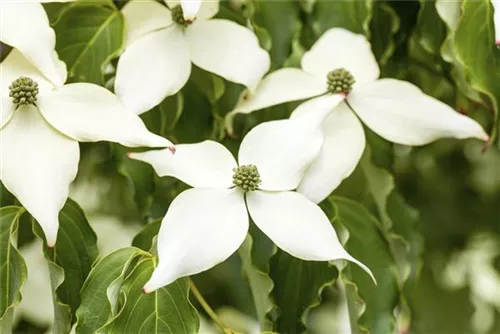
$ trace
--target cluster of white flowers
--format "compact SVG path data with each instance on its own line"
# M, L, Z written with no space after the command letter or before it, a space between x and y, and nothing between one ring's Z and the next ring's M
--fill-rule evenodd
M298 258L317 261L344 259L357 263L373 276L368 268L348 254L341 244L328 218L316 203L326 198L355 168L365 148L365 135L361 121L384 139L404 145L423 145L443 137L489 139L479 123L454 111L447 105L427 95L410 83L393 79L379 79L379 68L365 37L340 28L327 30L302 58L301 68L284 68L264 76L270 69L270 58L252 31L231 21L211 18L218 12L218 1L185 0L180 3L131 0L122 9L126 24L125 50L119 59L114 88L116 95L102 87L86 83L66 84L66 68L55 52L55 36L42 5L34 2L5 2L3 6L1 41L15 48L1 64L2 96L1 141L2 159L0 169L1 180L42 226L49 245L55 244L58 227L58 213L66 201L69 185L76 176L79 157L78 141L108 140L128 146L160 147L164 149L134 154L129 157L152 164L158 175L175 177L193 187L180 194L171 204L161 226L157 243L159 264L143 290L149 293L182 277L202 272L225 260L241 245L248 231L249 215L258 227L280 248ZM150 133L137 115L150 109L183 87L190 76L191 62L200 68L247 87L235 109L228 115L227 124L231 132L233 115L247 113L289 101L308 99L295 110L290 119L263 123L251 130L242 141L237 162L225 147L213 141L173 146L168 140Z

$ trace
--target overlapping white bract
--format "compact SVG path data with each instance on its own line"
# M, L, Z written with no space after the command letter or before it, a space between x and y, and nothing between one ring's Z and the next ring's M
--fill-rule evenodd
M4 43L9 45L17 49L50 81L57 86L63 85L66 80L66 64L59 60L58 56L55 50L56 37L53 29L50 27L49 20L41 2L67 2L75 0L47 1L17 1L1 0L1 11L0 15L1 19L0 40Z

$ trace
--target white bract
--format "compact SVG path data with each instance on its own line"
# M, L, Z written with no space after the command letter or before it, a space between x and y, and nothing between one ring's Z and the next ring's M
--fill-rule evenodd
M144 287L144 291L151 292L174 281L179 278L204 271L227 259L244 242L249 226L248 212L255 223L277 246L294 256L304 260L323 261L345 259L355 262L372 275L368 268L348 254L340 243L328 218L318 206L299 193L292 190L298 186L307 167L320 150L322 139L320 124L312 119L306 122L295 120L283 120L264 123L251 130L241 143L237 163L230 152L218 142L206 141L195 144L178 144L174 157L164 150L130 154L132 158L151 164L159 176L173 176L193 187L181 193L171 204L162 222L158 237L158 249L159 263L151 278Z
M364 36L339 28L334 28L325 32L309 51L304 54L301 63L302 69L292 68L281 69L266 76L259 85L255 93L240 99L239 103L228 118L229 124L236 113L247 113L284 102L312 98L293 111L292 118L300 118L326 108L330 110L323 122L324 142L319 156L311 166L297 190L316 202L320 202L336 188L342 180L351 174L360 159L365 147L365 136L361 121L380 136L391 142L406 145L423 145L438 139L447 137L462 138L474 137L486 141L488 136L479 124L473 120L456 112L446 104L425 94L417 87L409 82L393 79L379 79L379 69L369 43Z
M203 1L195 18L187 19L181 8L189 8L190 16L195 12L196 2L181 2L182 7L174 2L166 1L170 8L157 2L132 0L122 9L126 23L126 49L119 59L115 84L115 91L127 107L138 114L145 112L158 104L166 97L176 93L186 84L191 72L191 63L203 69L216 74L230 81L242 84L251 89L255 87L264 74L269 70L270 58L266 51L260 48L258 40L251 30L229 20L211 19L218 11L219 1Z
M493 8L493 16L495 32L495 42L497 46L500 46L500 0L493 0L491 1Z
M4 61L0 64L1 78L1 120L0 127L1 151L0 178L5 186L22 204L40 224L45 234L48 245L53 246L56 240L59 222L58 215L67 198L70 184L76 176L79 158L79 141L98 141L103 140L117 142L126 146L168 147L172 145L168 140L149 132L139 117L126 109L118 98L106 89L96 85L87 83L67 84L50 81L28 61L17 49L13 49Z
M52 2L69 2L75 0L32 0L28 1L8 0L1 0L1 11L0 15L1 19L0 40L4 43L9 45L19 50L24 56L29 61L38 68L41 73L52 82L57 85L63 85L66 79L66 66L64 62L60 61L55 50L56 36L50 25L47 15L41 3Z

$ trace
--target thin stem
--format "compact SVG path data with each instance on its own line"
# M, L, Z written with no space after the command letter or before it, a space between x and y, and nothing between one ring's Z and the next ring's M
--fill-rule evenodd
M219 317L218 317L214 311L206 301L197 288L193 281L189 278L190 287L193 294L203 308L210 317L225 334L234 334L234 332L225 326Z

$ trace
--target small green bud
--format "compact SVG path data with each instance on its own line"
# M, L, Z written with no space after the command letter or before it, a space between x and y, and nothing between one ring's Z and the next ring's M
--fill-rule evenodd
M246 192L251 191L257 190L261 182L260 175L256 166L254 165L245 165L233 169L234 172L233 177L233 184L241 189Z
M339 68L331 71L327 74L327 90L331 93L349 93L352 89L352 85L356 82L353 76L350 72L343 68Z
M191 24L192 22L184 19L184 16L182 8L179 4L171 9L171 12L172 20L178 24L182 26L187 26Z
M37 101L37 96L39 92L38 84L30 78L26 77L19 77L10 84L9 89L9 96L11 97L13 104L18 105L27 105L31 104L34 105Z

